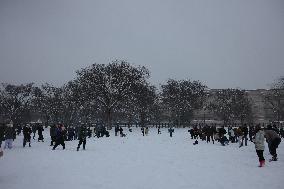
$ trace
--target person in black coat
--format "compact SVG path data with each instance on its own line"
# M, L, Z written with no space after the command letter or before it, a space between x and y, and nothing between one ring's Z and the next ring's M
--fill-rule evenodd
M194 139L194 130L192 128L187 131L190 133L191 137L191 139Z
M222 146L228 145L229 143L229 141L227 137L223 135L220 139L220 144L221 142Z
M173 134L174 130L171 126L168 130L169 134L170 132L170 137L172 137L172 132Z
M141 127L141 131L143 136L145 136L145 128L143 127Z
M33 136L33 140L35 140L35 137L37 129L37 125L33 125L32 128Z
M88 132L85 126L81 126L83 127L80 127L78 135L79 139L79 143L77 149L78 152L82 143L83 145L83 150L85 150L86 143L86 139L88 134Z
M66 132L65 129L66 128L62 125L58 125L56 131L56 141L54 147L53 146L52 150L55 150L58 145L62 145L63 146L63 150L65 149L65 145L64 141Z
M158 126L158 134L161 134L160 126Z
M242 126L242 131L244 135L243 134L242 142L242 144L244 139L245 141L245 146L247 146L248 136L248 128L246 124L244 124L243 128Z
M92 136L92 131L90 127L88 127L87 132L88 139L89 138L93 137Z
M24 137L23 142L23 147L25 147L27 142L29 143L29 147L31 147L31 138L32 128L31 130L30 125L25 125L23 128L23 133Z
M0 149L2 145L2 141L4 141L4 138L5 126L2 122L0 125Z
M219 135L221 139L227 132L224 127L223 125L220 129L219 127Z
M68 130L68 141L72 141L74 138L74 134L75 136L74 132L75 132L71 126L69 126L67 130Z
M44 142L44 140L43 133L44 129L42 125L38 125L38 129L37 127L38 131L39 138L38 136L38 143L40 141Z
M50 132L51 142L50 146L53 146L53 142L54 144L56 140L56 131L57 129L55 124L50 127Z
M19 123L16 127L16 134L19 135L20 135L22 131L22 127Z
M256 132L255 133L255 129L254 126L250 126L249 129L249 138L250 142L253 142L253 138Z
M12 123L10 123L10 125L9 123L5 129L4 136L5 134L5 144L4 149L8 148L11 149L13 144L14 136L15 138L15 133L16 133Z
M284 131L283 126L280 130L280 137L283 138L284 138Z
M125 137L127 135L123 133L123 128L121 126L119 129L120 135L121 137Z
M117 136L119 131L119 126L117 126L119 125L115 126L115 136Z

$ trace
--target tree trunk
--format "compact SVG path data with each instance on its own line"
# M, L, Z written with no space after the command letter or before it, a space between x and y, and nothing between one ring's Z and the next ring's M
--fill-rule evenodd
M110 130L112 129L111 118L111 111L109 108L107 111L107 129Z

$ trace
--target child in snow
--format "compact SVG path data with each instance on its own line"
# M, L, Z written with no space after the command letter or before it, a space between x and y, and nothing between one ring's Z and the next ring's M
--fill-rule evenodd
M263 155L264 147L265 149L264 142L264 132L261 128L260 125L257 125L255 128L255 132L256 132L254 141L255 145L256 152L258 157L259 157L259 167L263 167L265 164L265 160Z

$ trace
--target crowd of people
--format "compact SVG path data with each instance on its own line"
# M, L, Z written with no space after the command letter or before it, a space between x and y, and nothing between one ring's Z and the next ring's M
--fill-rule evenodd
M267 142L270 154L273 156L269 161L278 161L276 150L281 142L281 138L284 138L284 130L282 126L279 130L276 125L268 125L263 129L259 123L255 126L247 126L245 123L243 126L234 128L229 126L226 131L224 127L217 128L214 126L210 126L206 125L203 127L199 128L195 126L191 129L187 131L191 134L191 139L196 139L194 145L198 144L197 139L206 140L207 143L210 143L211 140L214 145L214 141L220 142L223 146L227 145L231 142L232 143L238 143L240 147L248 145L248 140L254 143L257 155L259 159L259 167L263 167L265 165L265 161L263 153L265 146L265 141Z
M231 143L238 143L238 147L246 146L248 145L248 141L253 142L255 146L256 153L259 159L259 166L262 167L265 165L265 159L263 155L265 144L265 139L268 144L269 151L272 157L269 161L277 161L278 159L276 150L284 136L284 132L283 127L279 128L274 125L268 125L264 128L259 124L255 126L248 126L245 124L239 127L226 127L222 126L220 127L205 125L202 126L198 125L193 125L188 131L191 137L194 141L194 145L198 145L198 140L205 141L208 143L214 143L216 141L225 146ZM85 151L87 139L93 136L98 138L106 136L106 137L110 137L109 131L101 124L92 129L83 124L79 127L66 127L62 124L58 123L51 126L49 130L50 138L50 145L53 151L60 145L65 149L65 141L78 140L77 152L79 150L82 144ZM44 138L43 134L44 128L41 123L26 124L22 126L14 127L12 122L8 124L0 124L0 150L1 148L0 156L3 156L2 143L5 140L4 149L11 149L13 146L13 142L16 138L17 135L23 134L23 147L26 147L27 143L31 148L31 140L33 134L33 139L39 142L44 142ZM114 129L114 136L126 137L126 133L123 132L123 128L117 124ZM149 132L149 127L141 127L142 136L148 136ZM169 127L168 132L170 137L173 137L174 127ZM161 134L161 127L157 125L157 135ZM132 128L130 127L127 129L132 133ZM36 140L36 134L37 133L38 137Z

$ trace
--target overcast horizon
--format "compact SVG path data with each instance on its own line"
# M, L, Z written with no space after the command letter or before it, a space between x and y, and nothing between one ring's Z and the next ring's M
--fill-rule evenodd
M151 73L151 83L157 86L169 78L199 80L210 88L231 88L254 89L268 88L271 83L284 74L284 0L218 0L214 1L182 0L178 1L162 0L122 0L118 1L112 0L97 1L85 0L80 1L72 0L24 0L0 0L0 83L23 83L34 82L38 84L47 82L59 86L75 77L75 71L95 63L106 64L116 59L125 60L133 64L147 67Z

